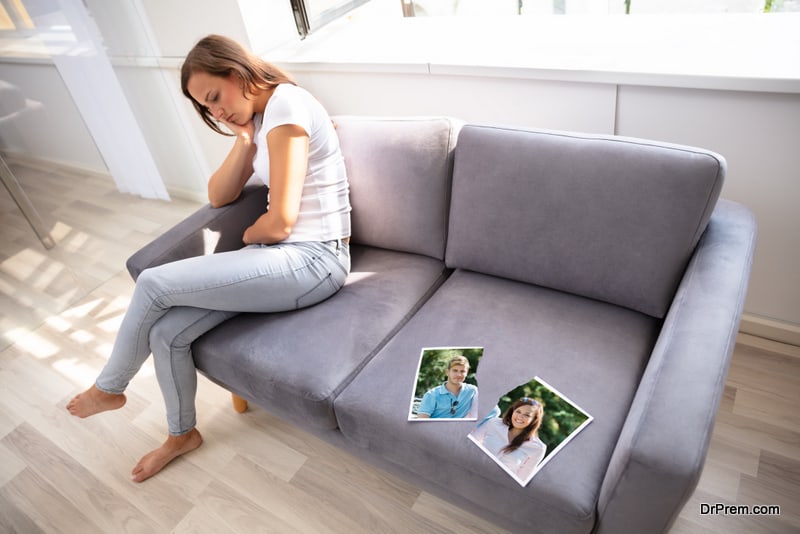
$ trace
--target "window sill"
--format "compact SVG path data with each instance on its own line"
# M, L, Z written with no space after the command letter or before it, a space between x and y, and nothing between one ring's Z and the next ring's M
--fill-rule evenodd
M395 73L495 77L730 90L800 93L800 12L768 15L568 16L486 18L445 17L369 20L342 20L328 26L303 41L270 51L268 58L291 71Z

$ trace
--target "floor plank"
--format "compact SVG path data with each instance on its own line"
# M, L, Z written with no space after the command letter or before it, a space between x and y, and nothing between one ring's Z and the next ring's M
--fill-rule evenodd
M48 533L65 532L84 532L88 534L103 534L103 530L67 499L64 495L31 469L27 468L10 482L0 487L0 502L2 511L0 524L8 522L6 526L8 532L24 534L31 532L44 532Z
M2 440L3 445L19 458L24 460L29 470L33 472L50 487L59 490L74 512L78 510L99 527L102 532L111 532L118 531L147 533L159 530L160 526L110 487L97 478L83 466L26 423L19 426Z

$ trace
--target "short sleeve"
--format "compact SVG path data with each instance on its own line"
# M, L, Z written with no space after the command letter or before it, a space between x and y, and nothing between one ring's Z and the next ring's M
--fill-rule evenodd
M423 413L428 415L432 415L434 411L436 406L435 397L435 391L436 390L432 389L425 393L421 402L419 406L418 413Z
M263 132L267 133L274 128L282 125L291 124L298 125L304 129L309 136L313 131L313 115L309 103L305 101L304 94L294 85L279 85L271 98L265 111Z

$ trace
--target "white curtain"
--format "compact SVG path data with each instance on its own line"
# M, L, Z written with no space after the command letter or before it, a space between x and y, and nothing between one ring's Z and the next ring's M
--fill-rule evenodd
M110 173L120 191L148 198L170 199L158 169L105 50L100 32L81 0L24 0L25 5L38 30L45 32L50 28L60 35L59 39L43 38L54 63L81 114Z

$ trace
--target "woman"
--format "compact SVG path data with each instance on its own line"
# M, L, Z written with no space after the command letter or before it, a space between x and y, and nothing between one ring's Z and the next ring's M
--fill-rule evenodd
M75 416L86 417L125 405L125 388L152 351L158 381L166 402L169 436L162 446L145 455L132 470L132 479L138 483L154 475L174 459L200 446L203 438L195 427L196 374L190 344L200 335L239 312L279 312L312 305L333 295L344 283L350 267L349 251L350 217L349 190L343 159L333 125L322 105L277 68L255 56L228 38L212 35L200 40L186 57L181 74L182 89L206 124L223 135L222 124L236 137L229 154L208 182L208 197L213 208L235 201L252 174L269 186L269 207L241 236L245 246L242 250L186 259L143 271L138 279L130 305L121 324L111 356L93 386L73 399L66 408Z
M538 430L541 424L543 416L543 407L537 400L527 397L523 397L513 402L508 408L502 417L493 417L487 420L470 434L474 441L483 446L496 460L504 465L522 482L527 480L544 457L546 452L546 446L538 437Z

